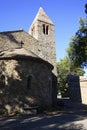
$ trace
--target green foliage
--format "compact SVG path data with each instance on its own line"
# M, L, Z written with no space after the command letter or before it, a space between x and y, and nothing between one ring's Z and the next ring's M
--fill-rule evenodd
M62 59L59 63L58 61L57 66L58 80L58 90L62 92L65 92L68 86L67 81L67 76L69 72L69 65L67 61L67 58Z
M78 30L75 35L76 36L72 36L71 38L71 42L70 40L69 46L67 50L67 56L63 58L65 59L59 60L61 61L57 63L57 67L58 79L58 90L61 91L62 94L63 92L67 91L68 85L67 80L67 76L70 74L78 75L79 76L83 76L85 72L84 73L83 67L86 66L87 68L87 16L86 18L82 19L84 18L80 18L79 21L80 25ZM87 3L85 6L86 10L85 11L87 14Z
M72 63L73 61L74 66L79 66L83 67L86 66L87 68L87 18L84 19L80 18L79 21L80 25L79 29L76 34L76 35L72 37L70 43L69 44L69 48L67 50L68 55L71 61Z
M66 92L68 88L67 77L69 74L74 74L82 76L84 73L83 69L79 67L77 69L74 65L72 68L72 64L69 58L67 57L68 56L64 57L64 59L61 59L57 64L57 68L58 78L57 76L58 80L58 91L60 91L62 93Z

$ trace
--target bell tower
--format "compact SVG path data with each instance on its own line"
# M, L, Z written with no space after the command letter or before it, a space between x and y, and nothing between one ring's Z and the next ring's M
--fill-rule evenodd
M54 29L54 24L47 15L43 9L43 8L40 7L40 8L31 26L29 30L29 34L33 36L34 38L38 40L38 45L37 43L35 53L44 60L45 60L52 64L54 67L51 78L49 76L50 80L50 81L52 85L52 104L55 105L57 104L57 76L56 61L56 51L55 44Z
M37 46L38 50L37 54L38 53L37 55L41 57L43 59L47 61L53 65L54 67L53 73L56 75L57 74L56 71L56 53L55 44L54 29L54 24L50 19L45 12L42 7L40 7L38 12L29 30L29 34L33 36L33 37L39 41L39 44Z

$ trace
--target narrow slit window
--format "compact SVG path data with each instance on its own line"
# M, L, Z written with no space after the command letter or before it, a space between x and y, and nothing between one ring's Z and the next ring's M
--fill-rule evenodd
M3 87L5 86L5 75L1 74L0 77L0 86Z
M48 24L46 27L46 35L48 35Z
M32 75L28 76L27 81L27 88L30 89L31 87L32 76L30 76Z
M43 24L43 32L45 35L45 24Z
M49 35L48 34L49 26L44 24L43 25L43 34Z

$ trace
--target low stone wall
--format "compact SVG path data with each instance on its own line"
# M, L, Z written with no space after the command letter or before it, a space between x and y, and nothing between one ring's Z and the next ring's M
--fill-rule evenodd
M87 104L87 78L86 78L82 76L78 77L80 76L73 75L69 75L68 77L68 81L69 89L68 90L70 99L73 101L78 102L80 102L84 104Z

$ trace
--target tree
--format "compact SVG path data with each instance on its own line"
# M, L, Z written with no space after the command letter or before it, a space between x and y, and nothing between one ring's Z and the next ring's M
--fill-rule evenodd
M67 50L68 55L71 61L74 65L75 66L79 66L83 67L86 66L87 68L87 18L80 18L79 20L80 26L78 30L75 35L75 36L72 37L70 43L69 44L69 48ZM87 8L87 5L86 3L86 7ZM87 11L87 9L86 8L86 11Z
M66 92L68 88L67 77L69 74L74 74L82 76L84 73L83 69L79 67L78 67L73 66L72 68L72 64L68 56L65 56L64 58L60 60L57 64L57 68L58 78L58 89L61 93L65 93Z
M58 88L60 92L61 90L61 93L67 91L68 85L67 80L67 76L70 74L78 75L79 76L83 76L85 72L84 71L82 67L87 66L87 18L80 18L79 20L80 26L78 30L75 35L74 37L73 35L69 44L69 46L67 50L67 56L66 56L57 63L58 80ZM85 5L86 9L85 11L87 14L87 4Z
M62 93L66 91L68 86L67 81L67 76L69 72L70 69L67 61L67 60L66 56L65 58L60 60L61 61L57 63L57 70L58 78L57 76L58 80L58 91L60 91Z

